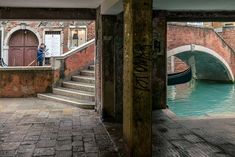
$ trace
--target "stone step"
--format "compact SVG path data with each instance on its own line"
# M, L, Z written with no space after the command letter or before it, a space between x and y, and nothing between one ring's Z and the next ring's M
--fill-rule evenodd
M82 83L74 81L64 81L62 84L63 87L74 89L80 90L82 91L95 92L95 86L94 84Z
M95 69L95 65L91 65L87 68L90 70L94 70Z
M47 94L37 94L38 98L46 100L49 100L57 102L64 103L75 106L76 107L82 108L85 109L94 109L95 103L90 101L84 101L77 99L73 98L60 95L58 95L50 93L45 93Z
M72 81L75 81L83 83L95 84L95 79L96 78L87 76L83 76L77 75L79 76L72 76Z
M69 97L73 97L78 99L83 100L95 101L95 96L94 92L87 92L79 90L67 88L61 87L57 87L59 88L53 88L53 93L59 95L67 96Z
M95 71L93 70L82 70L81 72L80 70L80 75L85 76L90 76L94 77L95 75Z

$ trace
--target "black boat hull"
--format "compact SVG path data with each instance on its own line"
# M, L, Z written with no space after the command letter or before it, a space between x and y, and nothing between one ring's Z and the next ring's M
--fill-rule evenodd
M181 84L189 82L192 78L192 72L191 68L188 68L188 69L182 72L175 73L169 74L168 75L168 85L174 85Z

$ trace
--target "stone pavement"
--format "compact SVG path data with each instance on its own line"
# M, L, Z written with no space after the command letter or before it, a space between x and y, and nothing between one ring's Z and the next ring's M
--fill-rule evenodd
M180 119L172 115L169 110L164 110L160 111L153 111L153 156L156 157L235 157L235 118L230 117L223 115L220 117L217 116L213 117L202 118L184 119Z
M1 98L0 101L0 157L4 156L29 157L33 156L48 157L117 157L118 154L103 125L94 111L81 109L64 104L41 100L34 98L13 99Z
M152 146L153 150L153 157L235 157L235 118L227 117L223 116L219 118L216 116L217 118L208 117L205 119L195 118L189 119L183 118L181 119L176 117L168 110L153 111L153 125L152 129L153 133L153 142ZM125 157L125 151L124 144L122 136L122 125L118 124L108 123L104 123L108 130L113 140L117 145L120 156Z
M170 110L166 110L153 111L153 128L152 126L153 138L152 143L153 149L153 157L235 157L235 115L228 115L228 114L220 116L216 115L204 118L193 118L189 119L176 117ZM120 156L124 157L123 141L122 134L122 125L118 124L108 123L106 122L104 123L110 134L113 140L117 145Z

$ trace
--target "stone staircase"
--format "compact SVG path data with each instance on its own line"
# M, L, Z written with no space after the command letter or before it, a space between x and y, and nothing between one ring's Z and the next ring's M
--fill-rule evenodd
M50 100L63 103L69 104L78 107L88 109L94 109L95 103L95 76L94 65L90 65L88 69L80 71L78 75L72 76L71 80L69 81L63 81L61 87L57 87L53 88L53 92L51 93L42 94L38 94L38 98L40 98L46 100Z

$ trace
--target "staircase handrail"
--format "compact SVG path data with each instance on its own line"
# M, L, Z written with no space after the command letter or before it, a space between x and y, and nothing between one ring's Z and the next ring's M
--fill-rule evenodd
M234 55L235 53L235 52L233 48L226 42L222 36L213 29L214 32L221 41L231 50L231 53L232 51Z
M95 43L95 39L96 38L92 39L85 43L80 45L80 46L77 47L59 56L52 57L59 60L63 60L74 54L79 51L85 50L87 48L91 45Z

